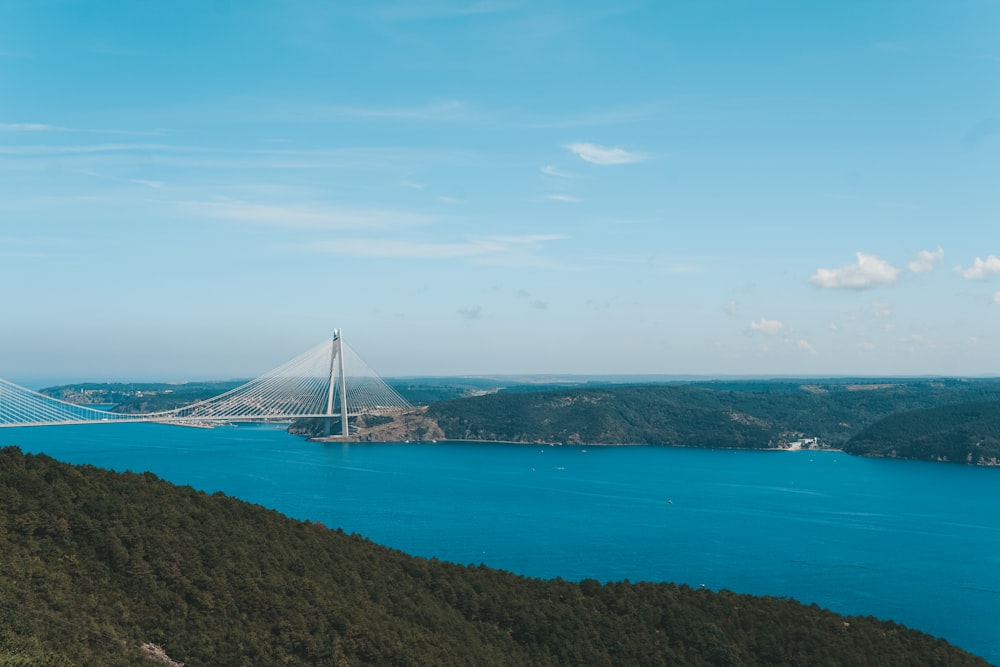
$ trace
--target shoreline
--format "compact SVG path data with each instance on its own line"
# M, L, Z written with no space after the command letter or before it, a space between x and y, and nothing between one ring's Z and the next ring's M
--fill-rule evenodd
M648 443L576 443L533 441L529 442L521 441L453 438L396 440L381 440L367 439L357 436L332 436L328 437L306 437L307 441L327 444L334 443L381 444L445 444L449 443L464 444L491 444L524 446L573 447L598 447L602 448L625 447L659 447L683 449L697 449L739 451L784 452L823 452L844 453L843 449L822 447L778 447L756 448L749 447L695 446Z

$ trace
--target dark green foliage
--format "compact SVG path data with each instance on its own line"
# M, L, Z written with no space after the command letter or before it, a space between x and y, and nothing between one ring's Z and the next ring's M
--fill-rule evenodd
M772 437L768 425L745 419L720 405L726 399L717 392L702 388L650 385L524 393L500 393L436 404L428 412L428 416L436 420L447 437L523 442L528 441L575 443L632 443L695 446L701 445L758 448L768 447Z
M0 665L145 665L140 648L147 641L163 647L171 658L192 665L979 665L987 663L926 635L871 618L846 618L787 600L705 591L665 584L545 581L525 578L479 566L466 567L411 557L315 523L299 522L225 496L172 486L149 474L119 474L87 466L75 467L6 447L0 455Z
M1000 400L937 407L892 415L870 426L854 437L845 445L844 450L853 454L932 460L941 460L982 465L1000 465Z
M895 412L984 399L1000 400L1000 383L993 381L933 380L860 381L854 380L795 382L756 380L682 384L614 386L546 391L520 391L520 387L488 395L447 401L431 405L426 416L436 420L447 438L508 441L604 444L655 444L710 447L767 448L801 437L818 437L824 446L839 447L864 428Z

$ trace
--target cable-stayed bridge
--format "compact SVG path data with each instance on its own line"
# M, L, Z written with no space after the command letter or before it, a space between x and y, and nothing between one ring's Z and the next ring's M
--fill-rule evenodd
M325 418L328 429L334 421L340 421L341 435L348 436L348 418L363 415L383 415L406 410L413 407L378 376L344 342L338 329L332 337L284 364L238 387L214 397L172 410L138 414L113 413L58 400L0 379L0 427L133 422L154 422L206 426L219 423L238 422L283 421L307 418Z

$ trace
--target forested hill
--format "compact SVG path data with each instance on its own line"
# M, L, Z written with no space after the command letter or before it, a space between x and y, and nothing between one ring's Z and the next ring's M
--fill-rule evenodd
M119 474L87 466L75 467L6 447L0 455L0 665L121 665L158 664L240 665L987 665L984 661L919 632L868 617L844 617L786 600L706 591L664 584L545 581L524 578L479 566L463 566L410 557L315 523L294 521L273 512L218 494L211 495L167 484L151 474Z
M1000 400L943 406L891 415L867 428L853 437L843 448L847 453L874 456L948 461L981 465L1000 465Z
M548 391L519 391L511 389L492 394L431 404L427 414L442 430L445 438L511 441L604 444L652 444L713 447L762 448L781 446L802 437L818 437L822 445L839 448L866 428L889 415L915 410L976 401L1000 400L1000 382L952 380L861 380L857 381L798 382L762 381L614 386Z

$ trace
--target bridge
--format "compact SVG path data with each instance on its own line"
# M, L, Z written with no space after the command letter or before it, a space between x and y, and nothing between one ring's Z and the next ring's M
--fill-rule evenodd
M238 387L214 397L168 411L136 414L115 413L61 401L0 379L0 427L82 424L151 422L197 426L209 426L221 423L244 422L280 422L311 418L324 418L327 436L332 424L339 419L342 436L349 436L348 418L366 415L385 415L404 411L413 407L368 367L346 344L338 328L333 336L282 365Z

